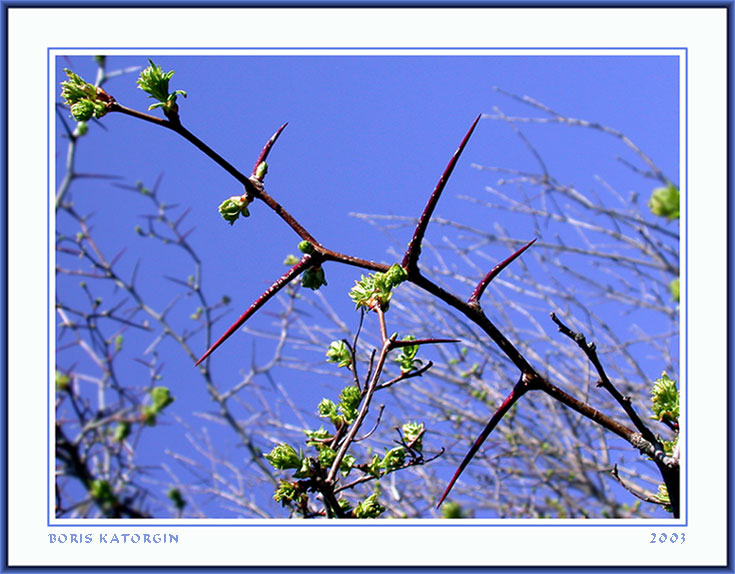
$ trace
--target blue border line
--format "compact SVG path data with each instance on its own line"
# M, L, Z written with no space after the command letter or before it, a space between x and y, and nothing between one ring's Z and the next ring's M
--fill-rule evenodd
M2 52L1 65L4 72L0 77L0 101L2 105L0 116L0 133L2 133L0 167L2 191L0 202L0 259L0 316L0 366L6 382L0 394L0 412L5 415L0 428L0 441L3 451L1 460L3 467L0 473L0 487L2 491L0 498L0 510L2 514L2 525L6 534L9 530L8 495L9 441L8 404L9 392L8 336L9 332L8 321L8 241L9 237L8 224L9 183L8 172L8 144L9 140L8 129L8 33L7 10L3 9L0 13L0 29L2 36ZM0 543L3 566L8 564L7 534Z
M128 519L122 524L117 520L106 523L87 522L87 519L61 519L73 521L73 524L52 524L50 508L50 468L47 472L47 528L157 528L164 529L225 527L229 528L250 527L264 528L273 527L352 527L365 528L401 527L405 528L422 527L470 527L574 528L639 528L664 527L670 529L682 529L688 527L688 517L689 499L686 495L684 523L674 522L680 519L671 519L663 522L638 518L641 524L620 523L612 520L610 524L593 524L581 519L569 524L550 524L546 521L538 520L534 523L473 524L453 521L449 524L442 519L422 519L433 522L421 524L409 524L391 521L346 524L341 521L296 521L280 522L272 524L244 524L240 523L212 524L163 524L147 521L138 523ZM51 51L93 51L113 53L117 52L148 51L200 50L207 51L241 50L245 51L268 50L282 51L291 50L352 50L356 51L419 50L440 50L463 51L476 50L513 51L517 50L526 51L550 50L576 52L588 50L593 51L621 50L626 51L651 51L674 50L684 52L675 56L684 59L684 121L685 125L684 154L686 189L685 204L688 209L688 47L647 47L643 48L627 47L589 47L561 48L525 47L521 48L501 47L449 47L405 47L313 47L301 48L297 47L193 48L145 48L137 47L115 48L87 48L47 47L47 93L50 93L51 69ZM50 379L47 383L47 466L50 459L51 386ZM47 312L47 372L50 372L50 357L51 323ZM50 123L53 117L49 113L47 123L47 160L50 167ZM50 252L47 250L47 302L50 297ZM50 244L50 205L47 205L47 249ZM688 358L688 334L684 332L684 355ZM687 407L685 444L688 449L688 419L689 411ZM688 359L686 365L687 382L685 400L688 401ZM688 233L684 248L685 256L688 262ZM688 326L688 289L685 289L687 303L685 312ZM688 464L684 470L688 489ZM590 54L581 54L577 57L600 57ZM688 265L684 283L688 287ZM556 55L541 55L537 57L559 57ZM51 194L49 189L46 197L50 201ZM176 57L187 57L183 55L170 54ZM688 232L688 216L685 225ZM244 521L261 519L237 519ZM228 54L223 57L237 56Z
M159 47L145 47L107 48L103 47L87 48L77 48L65 46L49 46L46 51L57 50L82 51L96 51L109 53L138 51L157 52L181 50L222 51L260 51L281 51L298 50L305 51L344 50L367 51L466 51L476 50L511 51L537 51L541 50L558 51L635 51L648 50L652 51L667 50L677 50L688 51L686 47L681 46L659 47L576 47L572 48L566 47L483 47L472 46L464 47L408 47L404 46L388 47L362 47L322 46L262 47ZM189 55L177 54L167 54L173 57L186 57ZM598 57L591 54L580 54L579 57ZM238 56L235 54L222 54L223 57ZM333 54L334 57L340 57L344 55ZM468 53L467 57L477 57ZM538 57L546 57L543 53ZM557 55L547 55L553 58Z
M689 213L688 209L689 203L689 156L688 141L689 129L688 104L689 100L688 95L689 78L688 71L688 52L685 50L684 59L684 126L685 130L684 145L684 164L685 188L686 192L684 200L685 206L685 232L686 240L684 244L684 254L687 264L684 276L685 292L685 321L687 328L684 334L684 342L685 372L686 389L684 395L686 410L684 429L684 449L686 464L684 470L686 488L688 495L689 479L689 404L689 355L688 351L689 303L689 292L688 288L689 264L688 250L689 242ZM689 497L686 495L685 508L685 524L688 524ZM679 389L681 392L681 380Z
M50 454L51 445L50 434L50 424L52 419L50 379L47 383L47 442L46 455L47 473L46 488L47 514L50 518L51 501L50 496L51 483ZM47 255L46 260L46 305L50 300L51 293L50 266L51 261L50 244L51 219L50 212L50 199L54 194L50 188L47 193L46 234ZM47 331L46 346L47 350L46 363L46 372L50 378L50 366L51 358L50 354L52 333L51 328L50 311L47 307L46 318ZM50 143L51 123L55 117L50 111L50 105L47 109L47 148L46 152L47 158L47 167L51 167L51 148ZM50 53L47 52L46 64L47 68L47 98L50 93L51 83ZM51 186L50 179L50 174L47 174L47 185Z

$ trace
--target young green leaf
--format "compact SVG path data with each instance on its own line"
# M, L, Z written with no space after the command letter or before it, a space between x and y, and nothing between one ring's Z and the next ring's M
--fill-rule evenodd
M349 367L352 361L350 352L348 347L344 341L332 341L326 353L327 361L331 363L336 363L338 367Z
M362 275L360 280L355 282L355 286L350 290L349 295L351 299L355 302L356 309L362 306L370 310L374 310L378 307L384 311L388 309L390 300L392 297L392 290L406 279L408 275L404 268L397 263L392 265L390 269L384 273L378 272L370 274L367 277Z
M358 415L358 409L362 396L360 390L355 386L351 385L343 389L339 396L340 400L338 408L347 423L349 424L356 420Z
M652 193L649 203L649 208L654 215L665 217L669 220L679 219L680 215L680 192L678 187L671 183L664 187L656 188Z
M425 431L424 423L420 422L406 422L401 429L404 442L411 448L416 451L422 451L422 438Z
M153 405L156 414L160 412L174 401L174 398L172 397L168 388L163 386L157 386L152 389L150 393L153 401Z
M419 349L419 345L410 345L401 348L401 354L395 359L399 364L402 373L407 373L419 367L422 363L420 360L415 358ZM415 340L415 336L408 335L402 340L407 341Z
M378 495L374 493L358 504L353 511L353 517L363 519L370 518L377 518L387 509L378 502Z
M169 82L175 71L164 72L162 68L149 59L149 66L142 71L137 81L138 87L149 95L149 97L157 100L158 102L149 106L149 110L159 107L163 107L164 111L167 115L175 111L177 95L188 96L183 90L177 90L173 93L169 93Z
M302 466L302 460L300 456L292 446L282 443L275 446L269 454L263 455L273 467L278 470L295 469L300 469Z
M248 206L253 200L246 194L241 196L232 196L221 203L218 208L219 212L223 219L233 225L234 223L240 216L245 217L250 217Z
M656 380L651 391L652 403L652 409L655 419L661 421L667 420L674 423L678 422L679 414L679 393L676 386L676 382L668 377L665 371L660 378Z

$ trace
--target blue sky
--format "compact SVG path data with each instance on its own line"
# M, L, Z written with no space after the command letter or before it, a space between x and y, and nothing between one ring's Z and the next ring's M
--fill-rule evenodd
M349 216L352 211L417 217L454 150L477 114L501 111L510 115L541 115L493 89L530 96L564 115L596 121L625 133L673 179L679 176L679 60L662 56L569 56L332 56L152 57L164 70L176 70L170 88L187 90L188 98L179 100L183 124L237 167L248 174L263 144L282 123L289 123L270 155L266 189L322 243L335 250L388 263L386 237L368 224ZM232 297L232 310L214 329L219 334L283 271L283 257L296 251L297 236L262 204L251 205L251 217L231 227L220 218L216 207L225 198L242 193L237 183L187 142L168 131L118 114L110 114L80 142L79 172L121 175L129 185L139 180L150 186L161 176L161 199L190 208L188 223L196 229L189 239L207 264L205 287L212 302L222 295ZM100 180L79 180L71 194L80 213L94 212L94 224L102 249L111 254L125 248L119 267L130 272L140 260L139 283L153 305L163 306L171 299L170 285L161 276L186 276L189 272L180 259L136 236L134 229L146 207L139 197ZM496 176L471 168L473 163L527 170L538 168L528 149L503 122L481 119L435 213L480 228L493 228L487 213L456 199L461 195L480 195ZM635 189L642 181L615 158L614 141L581 129L529 125L523 129L556 177L585 190L596 187L595 174L604 173L619 191L650 194L650 188ZM165 377L177 398L177 414L185 418L206 399L197 374L180 352L166 356ZM251 352L252 340L237 333L219 351L213 367L216 376L236 377L238 363ZM329 286L323 292L338 309L348 314L351 307L345 293L360 271L327 267ZM135 85L135 74L111 80L105 87L120 103L143 111L151 103ZM92 81L96 67L91 58L78 56L57 59L59 82L66 66ZM145 57L109 57L108 70L146 64ZM321 383L316 390L290 388L305 405L317 403L323 393ZM535 230L528 222L507 220L519 239L532 239ZM79 297L78 281L59 282L59 295L72 301ZM173 425L167 446L186 446ZM183 302L177 320L185 321L195 302ZM151 446L150 460L161 459L161 443ZM130 364L132 377L145 377L144 368ZM442 230L430 227L426 238L439 240ZM63 142L57 160L58 173L63 175ZM634 156L617 147L623 158L634 162ZM61 230L69 222L61 219L56 224ZM273 301L265 312L277 309Z

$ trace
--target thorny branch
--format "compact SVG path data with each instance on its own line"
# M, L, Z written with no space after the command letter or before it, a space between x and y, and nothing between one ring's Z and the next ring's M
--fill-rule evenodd
M520 372L519 382L490 420L459 467L441 499L440 504L448 494L458 477L493 429L515 403L530 390L541 391L550 397L626 440L640 451L653 457L661 470L665 465L658 454L660 444L630 408L626 413L640 432L634 431L560 389L535 369L522 351L505 336L479 306L479 299L485 289L503 268L531 245L533 241L527 244L492 270L478 283L467 301L462 300L422 274L418 266L421 243L430 219L448 179L479 120L478 115L445 170L419 219L401 265L408 274L407 281L416 285L460 312L484 331ZM178 118L163 120L129 109L113 101L109 111L118 112L166 127L180 135L208 156L244 186L247 193L264 202L292 228L301 238L310 242L314 248L313 259L304 258L264 293L238 321L199 359L198 364L239 327L274 294L312 264L332 261L375 271L387 271L389 266L332 251L321 245L300 223L266 192L260 181L255 182L240 172L185 128ZM371 394L377 386L377 374L381 372L390 343L383 328L383 346L377 360L376 370L364 391ZM678 460L670 465L669 478L675 473L677 480L665 480L671 494L674 513L678 517ZM327 482L332 481L345 450L343 447L327 476ZM618 136L647 161L645 156L626 137L607 128L599 128ZM262 158L286 125L280 128L261 153ZM344 444L351 443L360 424L356 424ZM360 423L367 411L368 400L362 406ZM614 386L603 381L603 385L615 396ZM550 110L546 110L558 121L563 117ZM657 177L663 181L663 175L653 169ZM621 397L621 404L625 407L625 399ZM601 376L605 373L599 366Z

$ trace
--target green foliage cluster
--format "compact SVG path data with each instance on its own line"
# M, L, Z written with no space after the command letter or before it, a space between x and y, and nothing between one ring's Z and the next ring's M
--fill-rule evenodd
M402 373L408 373L420 367L423 362L419 359L415 359L419 349L419 345L409 345L407 346L401 347L401 353L395 360L399 365ZM410 341L415 340L415 337L411 335L407 335L402 341Z
M332 341L326 353L328 362L336 363L338 367L349 367L352 362L351 354L347 344L343 341Z
M392 297L392 290L406 280L408 275L405 269L396 263L392 265L390 269L384 273L378 272L372 273L367 276L362 275L361 278L349 292L350 297L356 305L356 309L362 307L373 310L379 307L382 311L387 311L389 307L389 303Z
M70 70L64 69L68 79L61 84L62 88L61 95L69 106L72 117L79 122L85 122L89 120L93 117L98 119L104 116L108 112L107 107L110 99L101 96L106 93L101 89L87 82L82 78Z
M324 397L316 409L320 417L328 420L334 428L331 432L322 426L315 430L305 430L307 451L299 450L286 443L280 443L263 457L278 471L291 471L292 480L281 479L272 498L284 506L305 517L315 516L314 511L309 509L309 493L317 491L324 486L324 477L337 458L337 439L343 436L344 431L357 420L359 409L363 396L358 386L349 385L340 392L338 403ZM425 431L424 423L408 422L401 426L402 444L386 450L383 455L373 454L368 462L358 463L356 456L349 452L345 453L339 464L339 473L345 479L356 469L373 479L379 479L385 475L406 467L407 459L416 460L422 453L422 438ZM378 493L374 492L361 501L353 508L344 496L337 497L336 502L347 517L356 518L376 518L386 510L378 501Z
M676 382L663 372L660 378L655 381L651 391L652 413L654 419L665 423L675 431L675 438L669 441L661 440L666 456L675 456L679 436L678 432L679 426L679 403L680 397ZM654 498L669 512L673 511L668 491L666 485L662 483L658 487L658 491Z
M248 206L253 200L246 194L239 196L232 196L221 203L218 208L221 217L231 225L233 225L240 216L249 218L250 214Z
M156 416L175 400L167 387L161 386L152 388L149 394L152 400L152 404L143 406L141 410L141 419L147 426L154 426L156 423Z
M665 217L671 221L680 218L680 192L678 186L670 183L664 187L657 188L653 191L649 201L649 207L654 215Z
M651 391L652 403L652 411L656 420L678 423L679 413L679 393L677 389L676 381L673 380L664 372L660 378L656 380Z
M169 82L175 71L164 72L162 68L149 59L149 66L142 71L137 81L138 87L149 95L149 97L157 100L157 102L149 106L149 110L162 107L164 112L167 116L176 110L176 101L178 95L187 96L186 92L182 90L177 90L169 94Z

